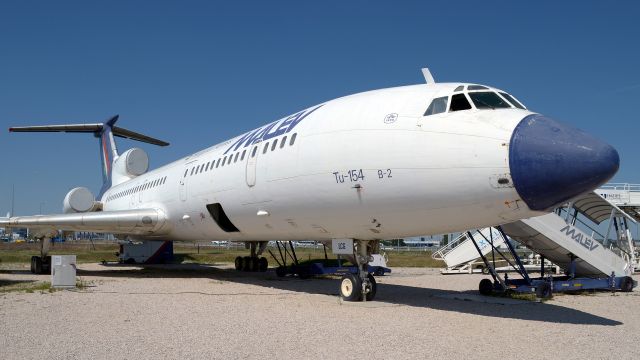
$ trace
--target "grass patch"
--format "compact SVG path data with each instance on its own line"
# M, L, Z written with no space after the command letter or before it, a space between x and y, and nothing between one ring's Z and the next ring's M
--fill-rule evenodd
M118 245L114 243L102 244L95 244L95 246L89 243L55 243L51 244L49 255L60 255L73 254L77 255L77 263L96 263L103 260L108 261L117 261L117 257L115 254L118 250ZM0 243L0 262L5 263L22 263L30 264L31 256L40 255L40 243Z
M58 290L58 289L51 287L51 282L31 281L22 281L0 280L0 293L22 292L31 293L37 292L44 293L52 293Z
M90 282L82 279L81 277L77 277L76 280L76 288L82 290L83 290L91 286Z
M523 293L511 291L508 291L502 294L501 293L501 297L504 297L512 299L528 301L536 302L541 300L546 301L550 299L541 299L537 298L535 293Z
M174 243L174 263L226 264L233 263L236 257L249 255L249 251L240 247L226 248L214 247L189 243ZM92 244L87 242L52 243L50 255L75 254L77 258L77 263L117 262L118 244L113 242ZM431 259L431 252L425 251L387 251L388 267L433 267L438 268L445 267L444 262ZM40 254L40 248L38 243L0 243L0 263L12 263L29 264L32 256ZM308 261L320 259L324 259L324 250L320 248L297 248L296 253L299 261ZM269 253L265 252L264 256L268 258L271 266L277 265ZM337 258L328 250L328 256L332 261ZM279 257L277 249L269 248L275 255Z

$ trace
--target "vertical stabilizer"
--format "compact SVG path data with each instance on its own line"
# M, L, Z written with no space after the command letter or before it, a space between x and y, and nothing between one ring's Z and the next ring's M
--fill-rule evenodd
M112 170L114 161L116 160L119 154L118 153L113 134L113 128L119 117L117 114L104 123L103 123L100 131L95 133L99 140L100 151L101 155L102 169L103 184L98 196L99 199L112 185Z

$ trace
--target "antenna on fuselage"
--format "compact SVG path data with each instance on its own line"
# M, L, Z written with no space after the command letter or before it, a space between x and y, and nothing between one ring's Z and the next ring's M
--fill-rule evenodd
M429 69L427 68L422 68L421 70L427 84L435 84L436 82Z

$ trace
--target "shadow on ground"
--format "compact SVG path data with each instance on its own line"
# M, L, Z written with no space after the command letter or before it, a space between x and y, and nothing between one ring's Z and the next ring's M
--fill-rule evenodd
M384 283L383 279L378 285L378 294L375 302L426 308L499 318L506 318L544 322L589 325L615 326L623 324L621 322L573 309L549 303L522 302L516 305L509 305L459 300L454 298L478 293L474 291L458 292L454 291ZM272 269L265 273L248 273L219 268L214 265L182 264L171 264L140 267L106 265L100 270L78 270L78 276L118 277L137 278L204 278L266 287L295 292L337 296L339 282L338 278L315 278L304 280L293 277L278 278Z
M37 282L34 280L16 280L4 279L0 279L0 290L5 287L22 284L31 284Z

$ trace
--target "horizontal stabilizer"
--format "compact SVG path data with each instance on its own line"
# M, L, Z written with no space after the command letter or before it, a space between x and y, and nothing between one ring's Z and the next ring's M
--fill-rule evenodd
M152 137L119 127L114 126L112 129L113 134L118 137L130 139L155 145L162 146L168 146L169 143Z
M93 133L99 136L105 125L97 122L96 124L73 124L51 125L26 126L9 128L9 132L57 132L80 133ZM120 137L147 143L160 146L168 146L169 143L146 135L123 128L115 126L112 126L112 132L114 136ZM118 119L118 115L116 115L107 122L113 124Z

